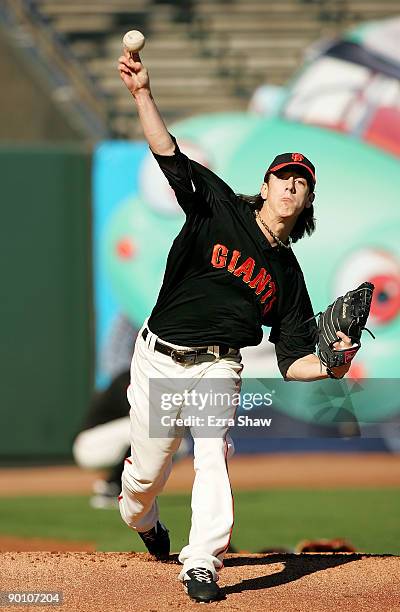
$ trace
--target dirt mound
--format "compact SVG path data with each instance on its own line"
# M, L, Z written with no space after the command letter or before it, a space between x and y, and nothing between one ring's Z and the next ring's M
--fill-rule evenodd
M0 534L0 552L8 552L12 551L16 552L27 551L58 551L92 552L96 550L96 546L95 542L76 541L66 540L60 540L45 538L8 536Z
M320 554L306 554L228 555L220 575L220 583L226 599L210 604L207 609L232 610L317 612L358 611L400 611L400 557L350 554ZM0 553L0 591L33 591L38 592L63 591L63 604L54 608L77 612L125 612L129 610L152 612L199 610L199 605L191 602L177 579L179 566L175 555L168 563L155 562L147 554L135 553L26 553ZM22 607L18 609L31 609L37 612L49 610L49 606ZM0 608L15 610L14 606Z

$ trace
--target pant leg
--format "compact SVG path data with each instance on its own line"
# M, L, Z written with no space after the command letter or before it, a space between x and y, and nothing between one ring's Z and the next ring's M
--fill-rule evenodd
M179 556L183 568L180 574L181 580L188 570L194 567L206 567L212 571L215 579L217 579L217 571L222 565L223 558L229 545L234 519L233 497L229 478L227 460L233 453L233 443L228 433L229 424L209 427L204 431L191 429L194 439L194 462L195 476L192 493L192 521L188 545L183 548ZM209 369L203 378L203 382L231 396L240 392L241 374L242 367L240 359L234 360L222 360L216 363L214 367ZM228 400L224 406L212 408L209 412L214 413L216 417L223 419L225 424L234 418L237 404Z
M88 469L101 469L116 465L123 460L126 455L127 448L129 447L130 425L129 417L126 416L103 423L81 432L74 441L73 450L74 459L79 466Z
M131 383L128 394L130 405L132 452L131 457L126 461L122 479L122 491L120 506L122 518L129 526L139 531L145 531L153 526L158 518L157 496L163 488L170 472L172 455L179 444L181 438L149 438L149 415L160 407L150 405L149 380L158 379L163 391L170 394L176 389L176 384L187 378L190 390L198 384L197 379L219 377L224 379L228 393L237 393L240 389L240 373L242 368L239 357L185 367L175 364L169 357L154 351L154 334L149 334L145 343L139 333L131 367ZM197 566L210 567L216 578L216 571L222 564L223 555L229 544L229 537L233 522L232 499L226 462L229 447L226 443L227 426L212 431L212 439L201 440L195 449L195 463L196 473L193 491L192 506L193 510L192 527L188 546L181 551L180 559L184 566L181 576L191 567ZM225 413L233 417L234 407L225 407ZM210 515L217 517L210 530L208 529ZM192 435L196 438L196 431L192 429ZM224 407L219 413L224 415Z
M122 476L122 490L119 498L121 516L128 526L140 532L146 531L154 526L159 517L156 497L162 490L170 474L172 462L172 456L179 446L181 438L150 438L149 433L149 422L152 409L149 396L149 380L153 377L160 376L156 354L151 351L139 334L132 361L131 374L131 383L128 389L128 399L131 406L130 414L131 426L131 456L126 459ZM167 361L163 364L166 368L158 384L168 384L168 370L171 365Z
M122 460L110 469L106 479L108 483L118 483L118 486L121 482L122 474L124 467L125 460ZM130 453L130 449L126 447L125 454L124 452L125 457Z
M159 513L157 501L157 497L162 491L170 474L172 463L171 455L175 452L171 448L171 440L169 440L169 447L162 448L158 445L151 445L141 446L141 450L160 458L159 462L152 461L150 467L144 470L141 464L136 467L134 455L126 459L122 479L122 488L120 498L120 512L123 519L128 526L139 532L143 532L152 528L159 519Z

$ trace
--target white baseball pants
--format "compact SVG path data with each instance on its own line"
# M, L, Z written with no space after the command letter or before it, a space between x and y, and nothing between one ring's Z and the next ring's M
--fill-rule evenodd
M73 445L73 455L76 463L81 467L87 469L100 469L112 467L116 465L124 459L129 444L130 418L126 416L93 427L83 431L78 435Z
M146 323L137 336L131 368L131 384L128 390L128 399L131 406L131 456L126 460L123 474L120 501L121 516L128 526L141 533L152 528L160 517L156 497L161 493L171 471L173 454L179 446L180 438L153 438L149 436L149 422L153 413L158 414L161 407L152 405L149 396L149 383L160 385L163 393L174 393L174 380L183 378L190 379L191 388L196 387L196 380L219 379L219 390L223 384L224 393L237 396L240 391L242 366L240 354L188 366L183 366L174 362L171 357L154 350L155 341L159 338L150 331L145 341L141 335ZM218 417L224 418L224 424L213 428L212 437L197 437L195 428L190 428L194 439L194 464L195 476L192 493L192 520L188 544L182 550L178 558L183 565L180 578L191 568L200 566L211 570L215 579L229 544L233 523L233 501L226 460L233 454L233 444L228 432L227 420L235 416L235 405L230 401L218 408ZM183 349L190 347L176 347Z

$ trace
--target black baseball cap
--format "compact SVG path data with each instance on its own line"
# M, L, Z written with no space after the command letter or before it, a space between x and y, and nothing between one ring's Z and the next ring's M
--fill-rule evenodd
M294 165L304 167L307 171L307 177L313 189L314 189L316 183L316 179L315 168L311 161L306 158L303 154L299 153L284 153L275 157L275 158L270 165L267 170L265 176L272 172L275 172L288 166Z

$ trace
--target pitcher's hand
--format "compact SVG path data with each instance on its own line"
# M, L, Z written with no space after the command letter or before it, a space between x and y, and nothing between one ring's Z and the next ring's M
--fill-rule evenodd
M148 72L141 62L141 60L138 52L133 53L133 57L131 57L130 53L126 48L123 54L118 61L118 68L121 78L132 95L136 96L139 92L144 91L150 92L150 84Z

